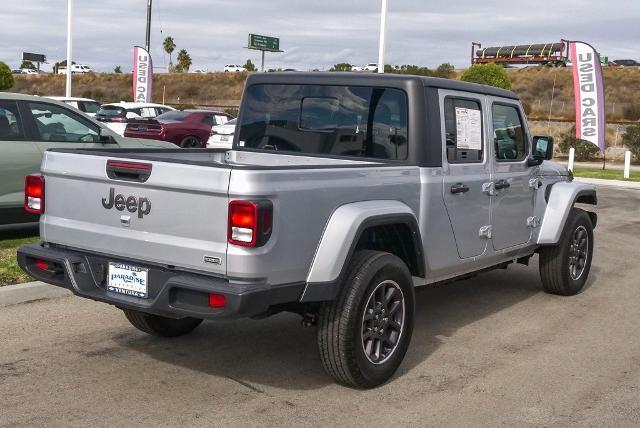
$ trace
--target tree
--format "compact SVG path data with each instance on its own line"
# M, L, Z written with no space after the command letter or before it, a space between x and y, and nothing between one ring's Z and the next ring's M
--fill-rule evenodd
M9 89L13 86L14 82L14 78L8 65L3 62L0 62L0 91L3 91Z
M256 67L249 58L247 60L243 67L247 70L247 71L252 72L256 71Z
M122 72L121 67L122 66L118 65L114 67L114 73L119 74L123 73Z
M454 66L449 63L444 63L440 65L439 65L435 71L434 74L435 77L448 78L452 78L454 74Z
M20 66L21 69L34 69L36 68L33 63L33 62L27 60L23 60Z
M184 72L188 72L189 68L192 64L192 60L186 49L182 49L178 52L177 57L178 66L177 64L178 71Z
M631 152L634 158L638 161L640 161L640 125L630 125L627 129L622 139L623 143Z
M475 64L466 70L461 77L461 80L471 82L488 85L505 89L511 89L512 85L508 75L503 67L494 63L488 63L486 64Z
M164 39L163 44L163 48L167 54L169 54L170 59L169 63L169 67L173 66L172 65L172 54L176 47L176 45L172 37L170 36L169 36Z
M576 138L576 129L574 124L570 130L564 133L560 134L558 148L563 153L568 153L570 148L575 148L575 161L586 161L593 160L599 151L599 148L590 142Z
M335 64L329 71L339 71L337 72L344 71L351 71L352 69L352 65L348 63L337 63L339 64Z

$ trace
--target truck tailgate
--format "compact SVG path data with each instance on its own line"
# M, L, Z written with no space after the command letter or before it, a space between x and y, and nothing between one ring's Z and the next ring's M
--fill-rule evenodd
M45 178L45 213L41 219L41 236L43 241L105 254L226 275L228 189L231 167L219 163L209 166L130 159L117 156L104 156L46 151L41 168ZM128 162L150 165L150 174L145 182L133 181L127 175L107 176L107 163L109 159L113 162Z

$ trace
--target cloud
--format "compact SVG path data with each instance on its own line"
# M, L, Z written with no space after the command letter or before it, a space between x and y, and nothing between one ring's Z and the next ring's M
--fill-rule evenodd
M266 53L266 66L306 69L326 69L338 62L366 63L377 60L377 51L380 1L367 0L333 0L313 1L279 0L240 0L233 2L226 0L153 0L152 31L152 54L156 67L166 67L168 59L161 46L162 38L172 35L179 49L184 48L191 53L194 68L220 70L225 63L242 63L248 58L259 65L261 52L246 50L247 33L251 32L281 37L282 53ZM446 1L390 0L389 4L387 62L397 64L415 64L433 67L447 61L461 68L469 63L470 41L481 41L484 46L552 42L564 38L586 40L610 58L640 58L635 44L639 34L640 4L637 0L618 0L614 2L558 0L521 1L508 3L501 0L468 0ZM144 45L146 2L142 0L111 0L107 2L75 0L73 60L91 65L96 70L109 71L119 64L125 71L132 67L132 45ZM44 53L52 63L66 58L66 0L30 0L26 2L7 2L2 9L0 32L0 59L15 67L19 65L21 51Z

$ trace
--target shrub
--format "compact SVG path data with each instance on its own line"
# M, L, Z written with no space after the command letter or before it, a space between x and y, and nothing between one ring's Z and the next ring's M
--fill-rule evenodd
M11 88L14 84L14 78L8 65L3 62L0 62L0 92Z
M444 63L440 65L439 65L435 71L434 74L435 77L448 78L452 78L455 73L455 71L454 66L449 63Z
M512 85L508 75L503 67L494 63L489 63L487 64L475 64L468 68L461 76L461 80L476 83L488 85L505 89L511 89Z
M623 143L631 152L634 158L638 161L640 161L640 125L633 125L628 127L625 133L622 138Z
M575 161L586 161L593 160L599 152L599 148L593 144L587 141L575 138L576 132L575 126L572 126L570 130L564 133L560 134L559 138L558 149L563 153L567 154L572 146L575 150Z

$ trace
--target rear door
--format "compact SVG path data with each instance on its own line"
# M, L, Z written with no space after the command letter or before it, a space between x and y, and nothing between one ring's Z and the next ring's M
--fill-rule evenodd
M480 256L485 252L490 231L490 198L482 187L490 181L491 166L488 160L484 125L486 121L486 113L483 107L484 96L471 93L440 90L440 107L442 112L443 158L443 185L442 194L452 227L459 255L462 259Z
M505 100L489 98L491 106L491 123L494 155L493 168L493 185L495 189L492 211L493 236L492 241L495 250L500 250L528 242L531 234L531 229L528 224L528 218L532 216L534 204L534 189L530 188L531 168L527 166L530 149L530 139L519 104Z
M10 100L0 100L0 209L4 210L0 223L5 224L16 221L23 213L24 184L25 176L31 173L36 173L40 170L41 154L33 144L25 138L24 126L17 102Z

